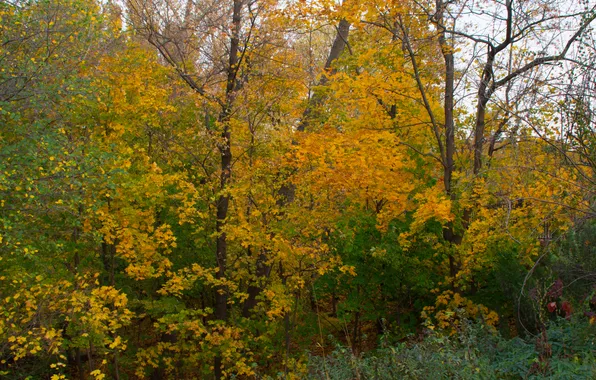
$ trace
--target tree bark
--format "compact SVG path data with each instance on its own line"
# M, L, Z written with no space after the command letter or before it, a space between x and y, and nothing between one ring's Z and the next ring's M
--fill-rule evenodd
M443 164L443 179L445 191L452 201L457 197L452 188L452 177L454 169L455 139L454 106L455 73L454 54L453 46L447 41L446 30L444 24L444 14L447 4L442 0L436 0L436 24L439 29L439 43L445 64L444 114L445 144L445 154ZM455 224L450 221L443 230L443 238L448 242L454 245L460 245L462 237L455 229ZM455 277L458 271L458 266L456 258L452 253L448 255L450 277L452 278L452 286L455 287Z
M225 230L227 220L230 198L226 191L231 178L232 168L231 133L229 122L237 88L237 75L240 63L239 52L242 4L242 0L233 0L232 35L230 41L230 48L227 72L225 102L218 119L223 128L221 135L222 140L218 147L221 155L220 194L217 202L216 225L217 239L216 243L217 279L221 280L225 278L227 263L227 238ZM215 299L215 316L217 320L226 321L228 317L228 289L223 285L217 285ZM214 361L214 374L216 379L221 379L223 375L223 365L221 355L217 355Z
M347 46L350 28L350 24L346 19L341 19L338 25L336 35L325 64L323 73L318 83L319 86L323 86L329 81L328 72L333 73L331 69L332 63L339 58ZM319 94L315 93L311 98L304 112L303 113L301 121L297 128L297 131L304 132L310 124L311 118L315 108L322 103L323 97Z

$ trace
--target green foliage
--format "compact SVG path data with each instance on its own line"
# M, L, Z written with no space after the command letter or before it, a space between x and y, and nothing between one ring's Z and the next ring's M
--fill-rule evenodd
M592 220L587 221L567 233L565 237L555 249L555 258L552 266L554 274L560 277L564 284L566 285L565 292L579 300L590 294L596 284L596 223Z
M540 378L560 379L579 378L593 378L596 374L596 349L594 348L596 327L583 318L570 321L560 320L552 323L545 332L553 355L543 360L534 339L522 340L521 338L503 339L481 324L469 322L462 324L462 328L456 335L448 336L432 333L421 340L416 339L412 342L381 349L356 357L349 349L339 346L327 357L310 356L309 369L309 379L426 379L429 375L441 379L517 379ZM545 368L543 372L537 371L540 365Z
M430 269L440 263L432 244L439 239L441 229L432 222L428 222L424 231L419 232L420 238L416 243L409 245L407 251L397 243L401 234L409 230L412 219L409 213L404 219L391 221L386 231L381 231L377 228L378 222L374 214L362 213L338 224L329 238L329 243L332 248L341 258L343 264L354 269L352 273L336 269L320 277L315 284L321 310L328 313L338 326L344 326L344 332L334 331L348 340L357 340L351 343L357 346L370 345L375 336L384 334L391 339L398 339L416 331L417 319L424 306L433 302L431 291L442 278ZM361 342L361 324L368 327L368 342ZM346 337L348 324L353 332Z

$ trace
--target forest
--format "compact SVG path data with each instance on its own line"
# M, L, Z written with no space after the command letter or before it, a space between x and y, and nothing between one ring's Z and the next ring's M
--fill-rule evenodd
M0 0L0 377L11 379L338 379L596 379L596 69L596 1L586 0Z

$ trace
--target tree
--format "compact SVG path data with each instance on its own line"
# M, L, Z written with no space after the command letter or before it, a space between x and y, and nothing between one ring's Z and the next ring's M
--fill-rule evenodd
M401 46L412 65L411 69L435 139L437 155L443 169L443 181L446 194L457 204L462 202L459 222L449 224L445 229L445 240L456 245L460 245L476 211L463 205L462 184L453 183L454 173L467 171L465 164L466 148L463 144L457 147L457 136L465 133L465 127L455 128L463 123L467 101L460 101L461 107L456 109L455 97L461 93L462 99L473 95L475 112L470 118L472 122L471 134L473 138L473 163L470 169L473 182L488 175L482 164L486 159L486 141L490 142L487 156L492 157L495 151L503 148L497 144L512 119L520 117L519 112L512 109L512 105L533 101L530 97L537 85L545 83L548 79L537 74L539 68L569 59L581 36L586 32L596 16L593 8L570 10L567 14L564 4L559 8L540 2L489 2L485 4L475 4L438 1L434 3L418 3L412 7L423 11L430 19L434 28L425 32L423 38L434 39L444 59L442 82L443 94L442 121L431 104L424 75L427 69L423 71L420 66L422 50L412 42L415 19L386 11L370 22L389 31ZM462 16L467 14L486 17L492 25L493 33L487 33L478 25ZM456 277L458 270L457 258L450 256L451 277ZM455 56L465 61L461 70L455 66ZM562 39L563 43L546 45L542 41L557 41ZM490 101L494 99L495 111L489 111ZM474 67L480 68L480 78L475 77ZM534 32L539 29L543 32L535 38ZM458 163L455 159L456 151L461 155ZM492 134L487 136L487 124ZM523 75L524 81L523 86L519 80ZM511 133L520 132L512 128Z

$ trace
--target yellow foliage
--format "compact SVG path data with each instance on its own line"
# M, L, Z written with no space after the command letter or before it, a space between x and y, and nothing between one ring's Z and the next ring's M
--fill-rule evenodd
M427 221L432 219L438 221L443 225L454 220L454 216L452 209L451 200L447 198L441 186L436 185L415 196L414 199L419 203L414 214L414 221L410 229L413 232L419 231Z
M477 319L486 325L494 328L498 322L499 318L497 313L480 304L476 304L470 300L450 290L446 290L437 296L434 306L429 306L425 307L421 315L425 320L424 325L433 330L437 328L452 335L457 333L460 327L462 319Z

